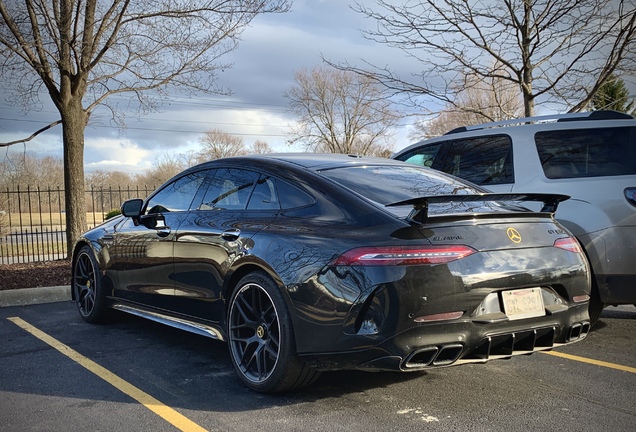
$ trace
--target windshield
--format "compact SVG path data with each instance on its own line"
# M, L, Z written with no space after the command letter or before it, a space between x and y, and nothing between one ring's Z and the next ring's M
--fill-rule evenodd
M400 217L407 217L413 206L383 207L387 204L417 197L427 197L441 195L454 195L479 194L487 191L477 186L434 170L415 166L351 166L322 170L321 174L354 191ZM489 213L499 211L527 211L523 207L507 205L497 202L454 202L439 204L431 204L429 208L429 214L434 215L460 213Z

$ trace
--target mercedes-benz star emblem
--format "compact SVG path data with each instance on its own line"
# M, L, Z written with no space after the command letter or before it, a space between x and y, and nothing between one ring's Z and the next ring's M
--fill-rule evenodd
M507 235L510 240L514 243L517 244L521 242L522 238L520 234L516 229L512 228L508 228L507 231Z
M265 328L264 330L263 326L258 326L257 330L256 331L257 336L262 339L264 337L265 333Z

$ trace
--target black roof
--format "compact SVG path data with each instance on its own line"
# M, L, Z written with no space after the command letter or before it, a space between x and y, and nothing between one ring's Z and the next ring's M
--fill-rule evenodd
M365 156L327 153L271 153L266 154L239 156L236 159L240 160L251 159L263 161L269 160L273 160L290 163L304 168L316 171L318 170L338 167L352 165L350 166L377 165L404 165L404 162L385 158Z
M207 161L191 167L180 173L168 181L169 182L175 178L192 172L221 165L232 165L265 169L269 168L270 170L285 169L316 172L322 170L347 166L363 166L374 165L378 166L395 165L414 167L415 165L400 161L386 158L343 154L323 153L269 153L229 157Z

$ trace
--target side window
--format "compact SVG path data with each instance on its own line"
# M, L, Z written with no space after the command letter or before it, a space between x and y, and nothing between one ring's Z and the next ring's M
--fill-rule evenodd
M434 160L440 149L443 143L437 143L439 144L423 145L413 150L398 157L397 159L410 163L416 164L421 166L432 167Z
M251 195L247 207L248 210L280 210L280 205L276 191L274 179L268 176L261 175L257 182Z
M447 155L440 169L445 172L464 179L479 185L489 185L514 183L514 173L512 159L512 144L509 136L505 135L492 136L457 140L450 141Z
M276 186L282 209L291 209L313 205L315 203L315 199L310 195L293 186L289 185L287 182L276 179Z
M170 183L163 188L150 199L146 206L146 214L183 211L188 211L193 200L206 175L206 171L199 171L182 177Z
M254 172L237 169L222 168L217 170L214 176L209 180L209 184L201 205L199 206L199 210L227 209L236 210L242 210L246 208L251 193L255 182L258 178L258 174Z
M535 141L544 172L547 178L554 179L604 176L627 175L636 174L636 127L622 127L620 128L604 128L565 130L538 132L535 136Z

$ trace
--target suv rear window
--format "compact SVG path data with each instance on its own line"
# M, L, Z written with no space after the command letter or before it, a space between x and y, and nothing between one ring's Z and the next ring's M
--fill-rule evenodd
M546 178L555 179L606 176L629 175L636 174L636 127L618 127L616 128L607 128L560 130L539 132L535 134L535 140L538 152Z

